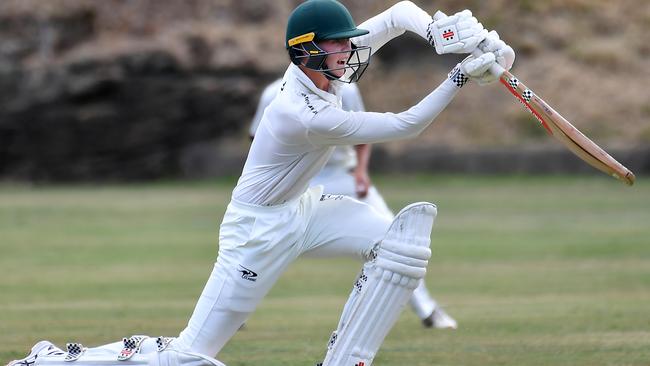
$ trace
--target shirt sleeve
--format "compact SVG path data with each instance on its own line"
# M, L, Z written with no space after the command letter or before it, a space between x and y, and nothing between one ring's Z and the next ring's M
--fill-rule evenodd
M426 128L451 101L460 89L454 82L446 78L444 82L417 104L407 110L397 114L393 113L360 112L346 111L331 105L326 106L313 115L307 126L307 136L313 145L341 145L373 143L410 138L417 136Z
M429 14L410 1L401 1L390 8L360 24L357 28L368 30L368 34L362 36L356 37L350 41L357 46L370 46L373 54L390 40L408 31L414 32L431 43L430 37L428 33L429 27L433 20Z
M354 82L349 84L344 84L341 96L342 102L342 109L349 111L365 111L365 107L363 101L360 91L358 87Z

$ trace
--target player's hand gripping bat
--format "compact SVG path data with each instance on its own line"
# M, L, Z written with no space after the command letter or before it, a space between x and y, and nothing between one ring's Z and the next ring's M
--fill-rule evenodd
M605 173L631 186L635 180L635 175L582 133L551 107L540 97L533 92L516 77L495 63L490 70L499 80L537 119L547 131L551 135L561 142L576 155L589 164ZM480 56L482 52L477 49L472 53L476 56Z
M606 152L582 133L513 75L496 63L489 69L496 78L536 117L548 133L560 141L571 151L583 160L594 167L630 185L634 183L635 177L632 172L613 158ZM430 28L436 41L436 46L446 46L451 47L456 43L461 43L455 35L460 33L453 21L464 13L460 13L448 18L443 12L439 11L433 16L434 22ZM477 47L473 52L474 57L479 57L483 52Z

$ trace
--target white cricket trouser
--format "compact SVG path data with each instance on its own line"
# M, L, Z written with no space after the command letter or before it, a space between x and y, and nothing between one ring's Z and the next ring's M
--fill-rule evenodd
M310 185L314 186L319 185L323 185L325 194L333 194L349 196L367 204L378 210L380 214L388 216L392 219L394 215L376 188L372 185L369 189L366 197L362 198L357 197L354 176L346 169L342 167L330 166L326 166L318 175L311 180Z
M328 165L315 177L311 181L311 186L322 185L324 188L324 193L329 194L346 195L354 198L371 206L381 214L387 216L392 220L394 214L387 205L378 190L373 186L369 188L367 196L363 198L358 198L356 193L354 176L345 167ZM420 319L424 319L431 315L437 304L428 291L423 279L414 292L409 302L410 306Z
M291 262L304 253L310 252L319 256L333 256L342 255L367 260L373 246L382 239L391 223L390 218L380 214L368 205L345 196L322 195L322 187L312 187L298 199L281 205L268 207L252 205L233 201L229 204L220 229L219 253L217 261L186 328L174 342L176 348L212 356L216 355L244 322Z

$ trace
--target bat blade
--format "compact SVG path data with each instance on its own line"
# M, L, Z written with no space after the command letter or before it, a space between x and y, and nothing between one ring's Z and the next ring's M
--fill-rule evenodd
M541 98L524 85L520 80L506 70L500 75L500 81L538 120L548 133L564 144L567 148L584 161L599 170L629 185L633 184L635 180L634 174L581 132L551 107Z

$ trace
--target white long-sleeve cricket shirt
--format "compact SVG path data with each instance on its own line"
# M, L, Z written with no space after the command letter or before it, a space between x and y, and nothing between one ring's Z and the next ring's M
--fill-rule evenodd
M295 199L305 192L311 179L318 173L328 160L335 146L382 142L410 138L419 135L448 104L458 92L459 87L449 79L445 79L438 87L414 106L400 113L383 113L346 111L342 109L338 82L332 82L329 92L321 90L295 65L291 64L286 71L278 94L265 111L258 127L240 178L233 192L232 199L249 204L269 206L280 204ZM354 38L352 42L358 46L371 46L373 54L387 42L409 30L427 39L427 29L432 20L431 16L410 2L401 2L382 13L360 24L359 28L368 30L369 34Z

